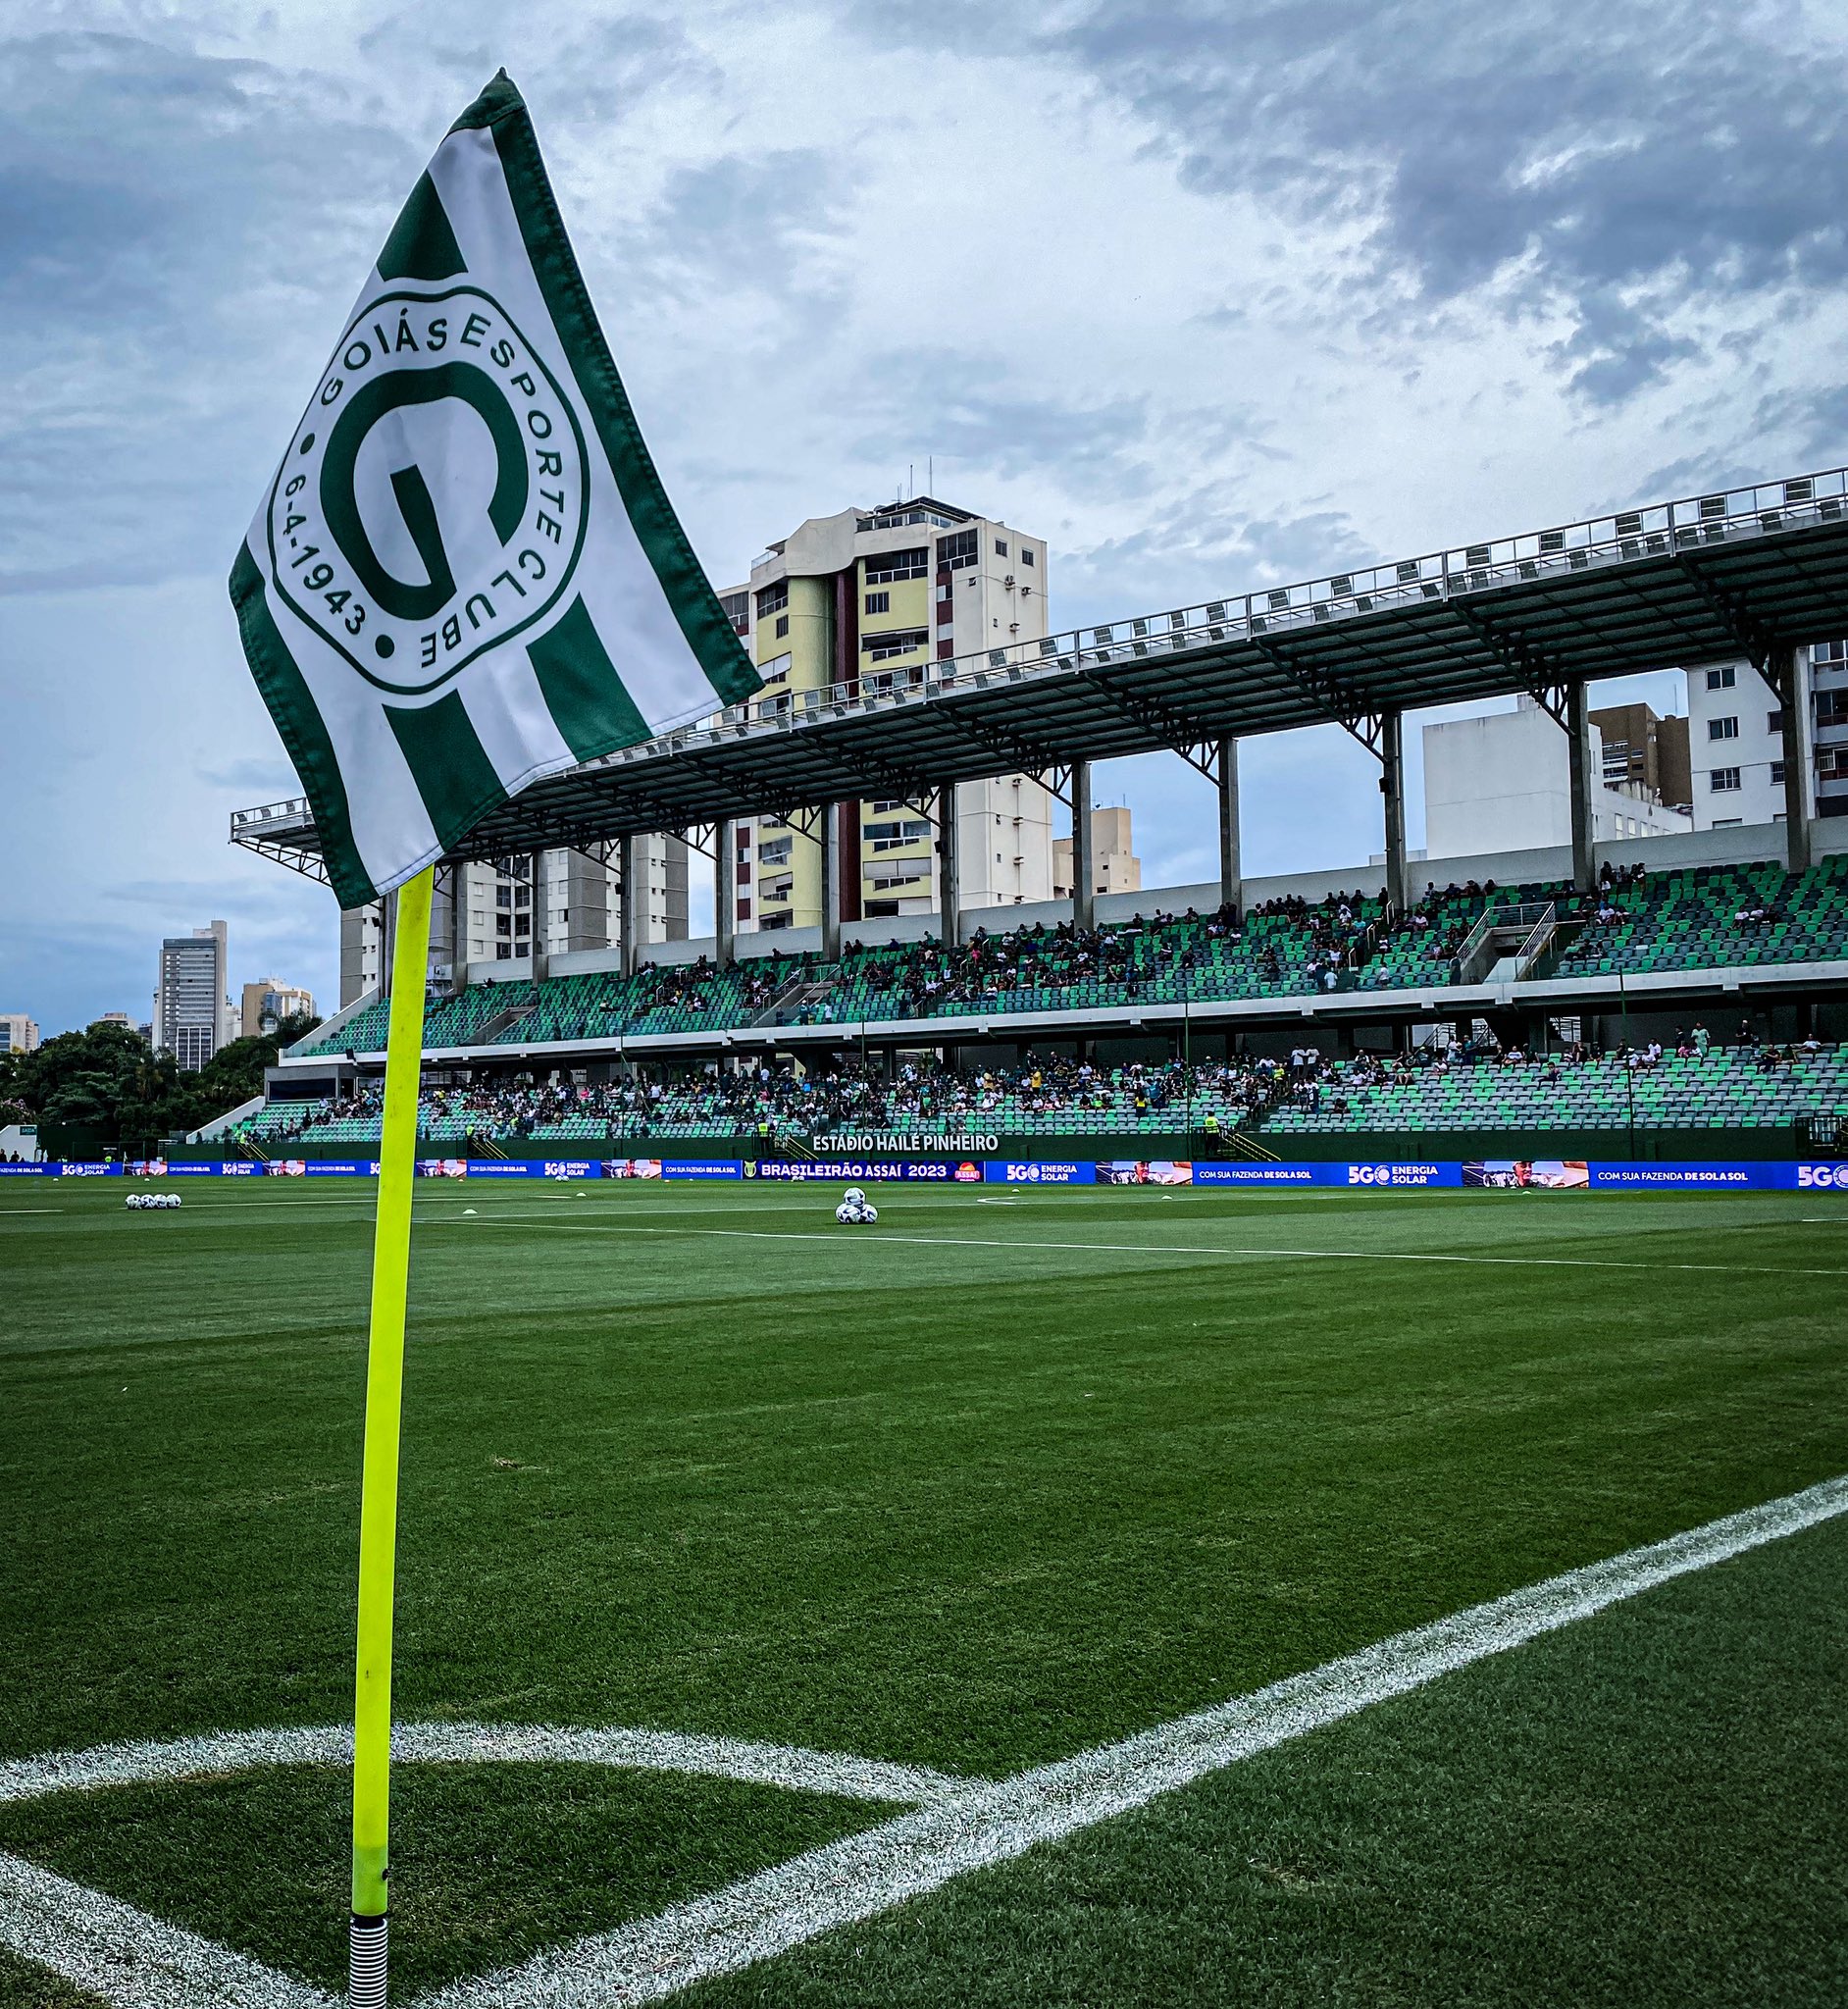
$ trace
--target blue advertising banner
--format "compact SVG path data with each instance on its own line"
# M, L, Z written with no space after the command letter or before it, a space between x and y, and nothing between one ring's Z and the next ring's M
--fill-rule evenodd
M27 1163L0 1163L0 1176L57 1176L61 1168L56 1162L38 1161Z
M119 1163L81 1161L65 1161L58 1167L62 1176L68 1178L113 1176L122 1176L123 1168Z
M299 1161L306 1176L351 1176L378 1177L379 1160L324 1160L310 1159Z
M741 1180L744 1176L744 1165L740 1160L664 1160L663 1175L666 1179L702 1181L713 1180Z
M982 1168L984 1182L1019 1185L1089 1185L1096 1182L1097 1166L1091 1162L1013 1161L985 1161Z
M1253 1187L1298 1187L1346 1185L1348 1165L1309 1161L1293 1162L1197 1162L1194 1168L1194 1183L1199 1186Z
M1642 1190L1688 1189L1760 1191L1848 1187L1848 1168L1827 1164L1795 1164L1770 1161L1687 1162L1632 1161L1589 1164L1589 1186L1594 1190Z

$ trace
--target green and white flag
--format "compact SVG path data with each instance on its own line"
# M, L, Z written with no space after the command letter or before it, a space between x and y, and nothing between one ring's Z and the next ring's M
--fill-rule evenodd
M343 906L360 904L402 883L459 842L482 817L534 781L746 698L760 683L685 537L641 436L566 235L525 104L503 72L457 121L405 204L263 499L231 577L246 655L311 803L332 882Z

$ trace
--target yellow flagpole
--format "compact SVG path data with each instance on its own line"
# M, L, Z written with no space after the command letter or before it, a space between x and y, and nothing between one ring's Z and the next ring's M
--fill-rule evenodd
M371 1301L358 1587L349 2002L357 2009L385 2009L386 1996L387 1865L393 1592L403 1357L428 950L434 871L431 866L402 887L397 899Z

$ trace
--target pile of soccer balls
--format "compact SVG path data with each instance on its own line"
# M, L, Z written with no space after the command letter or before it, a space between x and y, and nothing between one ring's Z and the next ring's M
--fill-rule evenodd
M179 1209L181 1205L181 1196L177 1193L149 1193L131 1192L126 1198L126 1206L132 1211Z
M848 1188L836 1211L837 1221L842 1224L866 1225L876 1223L878 1216L876 1209L869 1203L863 1190L857 1187Z

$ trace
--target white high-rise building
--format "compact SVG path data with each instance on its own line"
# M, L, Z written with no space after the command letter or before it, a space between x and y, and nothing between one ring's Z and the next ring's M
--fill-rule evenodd
M541 961L557 953L612 947L619 939L622 900L618 870L575 851L552 850L538 854L538 883L535 887L535 853L466 864L462 869L464 896L459 917L452 910L452 874L439 870L433 905L430 961L432 981L444 989L459 981L458 959L480 977L530 972L537 941ZM655 835L637 841L638 866L647 899L642 939L648 942L683 940L689 935L687 845L680 837ZM340 1003L342 1008L382 984L382 909L377 904L341 913Z
M1786 806L1781 706L1775 694L1749 661L1687 670L1689 751L1695 828L1703 829L1784 821ZM1799 657L1799 674L1809 666Z
M13 1052L27 1053L35 1051L41 1043L39 1025L26 1013L0 1013L0 1053Z
M1427 858L1439 859L1569 845L1571 838L1568 745L1564 731L1532 698L1521 697L1515 710L1424 725L1422 732ZM1593 723L1588 726L1594 842L1680 833L1696 827L1686 811L1664 803L1637 785L1607 783L1602 734Z
M194 929L190 935L166 938L161 947L154 1023L155 1052L171 1054L181 1071L196 1071L230 1039L232 1008L229 993L228 923L216 919L206 927Z

